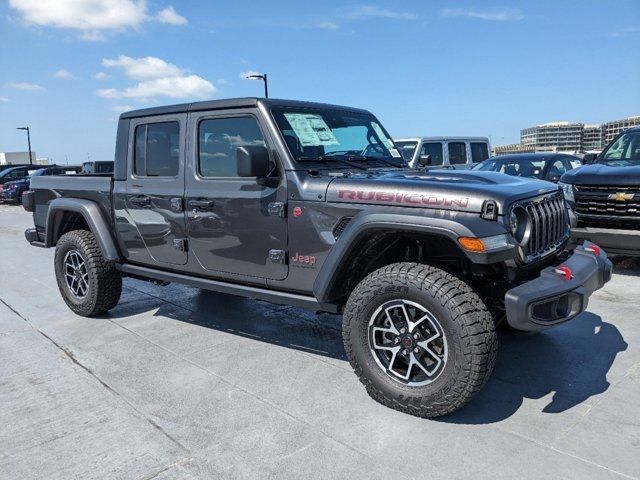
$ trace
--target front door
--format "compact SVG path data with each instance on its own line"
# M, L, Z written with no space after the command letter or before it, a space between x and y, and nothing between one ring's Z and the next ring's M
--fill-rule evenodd
M125 204L132 232L126 234L130 261L154 265L161 264L184 265L187 261L184 202L184 173L186 114L142 118L131 122L129 157L130 161L126 185Z
M287 225L283 208L286 201L286 187L283 177L269 185L260 185L255 178L238 178L236 164L236 148L246 145L262 145L268 148L273 143L259 123L259 117L245 110L220 113L192 112L189 122L190 141L189 166L186 181L186 205L190 251L203 269L224 276L243 276L261 279L284 279L289 271L286 263Z

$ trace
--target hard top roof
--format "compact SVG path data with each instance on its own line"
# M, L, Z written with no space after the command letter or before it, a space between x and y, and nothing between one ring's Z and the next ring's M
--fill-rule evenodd
M318 108L327 108L354 111L362 113L370 113L366 110L330 104L278 99L268 99L253 97L236 98L205 101L156 107L135 110L123 113L119 118L124 119L178 113L184 113L194 111L255 107L259 105L263 105L268 108L280 106L285 107Z

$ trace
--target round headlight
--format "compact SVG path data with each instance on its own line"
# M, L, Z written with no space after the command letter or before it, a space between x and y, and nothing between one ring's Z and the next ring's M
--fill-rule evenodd
M519 224L518 217L514 208L511 212L509 220L510 230L511 228L511 233L515 236L518 229Z
M532 222L530 217L525 208L518 206L510 212L510 229L513 236L518 243L522 245L528 242L531 231Z

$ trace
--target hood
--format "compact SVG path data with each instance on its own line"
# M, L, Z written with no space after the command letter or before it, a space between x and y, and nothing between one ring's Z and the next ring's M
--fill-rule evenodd
M552 183L539 180L509 176L501 173L464 170L441 170L429 172L422 172L414 170L390 171L358 173L332 180L327 189L326 201L342 203L376 204L409 207L424 207L480 213L485 200L493 200L499 205L499 211L503 212L506 206L518 200L558 191L558 186Z
M597 185L626 186L640 186L640 166L631 166L617 167L600 164L589 164L569 171L562 176L561 181L567 183L574 184Z

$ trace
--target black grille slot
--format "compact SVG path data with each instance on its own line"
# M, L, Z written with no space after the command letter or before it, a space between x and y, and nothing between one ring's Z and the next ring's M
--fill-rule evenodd
M520 205L528 212L532 222L531 232L525 248L526 261L529 262L541 257L556 249L568 239L569 231L566 215L566 211L563 194L555 194L553 195L534 199Z

